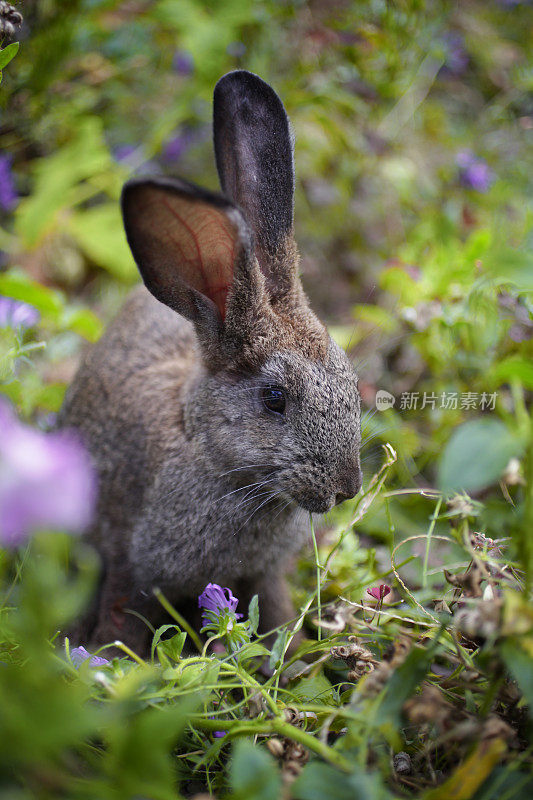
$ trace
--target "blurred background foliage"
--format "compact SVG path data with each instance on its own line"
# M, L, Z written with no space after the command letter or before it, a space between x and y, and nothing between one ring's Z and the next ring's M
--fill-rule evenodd
M403 485L420 486L436 480L438 457L456 427L493 411L504 421L485 441L499 439L501 454L520 456L529 433L525 403L533 385L531 345L533 126L533 15L530 3L505 0L487 2L401 1L259 2L255 0L128 0L28 0L19 6L25 17L19 53L4 72L0 102L0 293L32 303L42 314L41 328L48 343L36 370L19 364L19 378L3 388L27 416L58 411L64 389L73 374L83 340L94 341L138 275L124 238L117 201L124 180L134 172L176 173L210 188L218 187L211 144L211 101L214 84L228 69L247 68L263 76L282 96L294 128L297 177L296 230L302 253L302 277L312 303L359 366L362 403L372 410L377 388L394 394L396 406L367 419L367 467L375 467L379 440L389 440L399 451L397 471ZM482 448L462 481L465 489L481 489L501 476L503 456L493 461ZM421 409L423 393L474 393L479 401L466 408L442 408L439 399ZM402 392L420 392L418 409L399 408ZM480 394L498 394L495 409L479 409ZM440 474L454 474L454 460ZM468 441L459 456L473 452Z

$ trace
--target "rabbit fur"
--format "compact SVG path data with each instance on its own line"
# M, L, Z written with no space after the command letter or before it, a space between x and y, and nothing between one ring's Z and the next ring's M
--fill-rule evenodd
M155 585L179 608L191 608L208 581L231 587L240 599L242 611L255 592L259 595L261 631L268 631L294 616L284 577L289 560L309 535L309 512L324 512L360 490L360 404L354 368L309 307L298 276L298 255L293 236L293 143L285 108L270 86L251 73L236 70L221 78L214 93L214 137L216 158L223 194L214 194L177 178L134 178L123 187L122 206L126 235L145 285L134 290L102 339L90 350L69 389L60 416L60 427L78 429L92 456L99 479L99 500L94 524L86 537L102 555L103 573L95 605L72 634L95 647L120 638L139 652L146 651L150 631L132 610L158 624L162 609L152 596ZM268 404L272 388L279 403L273 410Z

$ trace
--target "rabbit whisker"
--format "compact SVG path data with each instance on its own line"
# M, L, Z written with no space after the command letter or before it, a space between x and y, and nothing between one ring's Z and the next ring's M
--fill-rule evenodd
M264 494L257 494L269 483L275 482L273 478L269 481L266 481L259 485L254 489L249 492L242 498L237 506L236 505L235 511L239 509L249 500L255 499L260 496L264 496ZM269 489L265 494L271 493Z
M242 487L235 489L231 491L226 494L216 498L216 501L219 501L238 492L240 492L251 487L252 487L264 484L264 481L258 481L253 483L252 483Z
M360 449L361 450L365 447L373 440L379 437L388 430L392 429L389 427L390 428L385 428L367 437L361 442Z
M240 510L254 501L267 495L273 496L270 490L261 494L261 489L267 484L265 483L253 489L251 493L249 492L245 497L240 499L239 503L234 507L229 508L227 512L217 520L220 523L237 514Z
M290 498L285 504L281 503L280 504L281 508L275 515L272 519L271 522L273 523L290 505L293 501ZM302 509L298 509L299 512Z
M258 489L252 494L248 497L242 499L238 506L234 509L235 511L239 510L245 506L250 504L251 502L260 498L268 496L273 497L275 496L270 489L264 492L259 492L262 487L258 487Z
M264 519L266 515L270 512L278 511L275 517L270 519L269 524L271 525L276 518L293 502L291 498L280 510L280 508L283 504L283 500L279 503L278 503L271 509L267 506L264 510L259 516L256 520L256 524L257 523Z
M256 513L266 504L281 494L281 492L276 493L278 494L273 495L269 495L252 513L253 514L249 515L245 521L235 533L234 531L234 536L236 536L251 520Z
M223 477L229 474L239 471L255 468L259 468L276 467L276 465L267 463L265 464L254 464L246 465L232 469L218 475L219 478Z
M377 408L374 408L374 409L366 411L363 415L361 419L361 426L368 424L369 421L374 417L377 412Z

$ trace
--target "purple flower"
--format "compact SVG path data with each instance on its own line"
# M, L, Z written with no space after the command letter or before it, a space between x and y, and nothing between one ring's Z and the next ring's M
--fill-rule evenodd
M110 662L105 658L98 656L92 656L83 646L79 646L70 651L71 660L75 667L78 667L88 659L90 659L89 665L92 667L96 667L108 665Z
M73 532L81 532L91 521L95 498L95 479L88 455L78 439L71 432L62 432L45 434L20 423L6 402L0 402L0 544L9 547L16 547L38 529L63 529Z
M444 43L446 50L445 62L442 68L442 72L447 73L452 76L459 77L464 73L468 65L469 57L464 47L464 41L462 35L453 31L451 31L444 35Z
M32 306L23 302L15 300L11 298L0 296L0 328L10 327L14 329L24 329L32 327L39 321L40 317L39 312Z
M18 199L18 195L15 188L11 168L12 160L11 156L0 154L0 209L7 211L11 211L16 206Z
M238 599L233 596L229 588L223 588L217 584L209 583L199 597L198 602L199 607L211 612L218 617L226 610L234 612L238 604ZM202 619L204 624L208 624L210 618L203 614ZM242 614L235 613L236 618L241 618Z
M193 131L189 130L183 130L172 137L164 144L163 157L165 161L170 162L177 161L189 148L193 142L195 135Z
M234 41L227 45L226 51L229 55L236 59L240 59L245 55L247 50L246 45L242 42L238 41Z
M381 585L367 589L367 593L377 601L382 602L385 597L391 592L391 588L386 584L381 584Z
M178 75L187 76L193 73L194 67L194 63L192 55L189 52L177 50L173 57L172 64L172 68Z
M128 161L135 152L137 148L133 145L126 144L124 145L120 145L113 149L113 157L117 162Z
M463 186L473 189L480 192L487 192L494 178L492 171L484 160L475 156L471 151L466 150L458 153L456 157L456 162L460 171L460 180Z

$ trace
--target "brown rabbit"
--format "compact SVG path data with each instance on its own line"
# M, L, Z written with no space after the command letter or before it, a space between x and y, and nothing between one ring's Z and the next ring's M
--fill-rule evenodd
M104 571L96 607L75 632L79 640L95 646L120 638L138 651L146 650L150 630L134 615L123 612L131 608L157 624L160 615L151 590L157 585L177 607L195 599L209 581L231 587L240 599L242 611L253 594L259 593L261 630L270 630L294 615L284 579L288 558L306 541L310 512L324 512L360 490L360 403L353 366L310 309L298 276L298 253L293 237L294 170L290 126L280 99L268 84L247 71L234 71L220 79L214 91L214 144L223 195L211 193L177 178L132 179L123 188L122 207L127 238L146 287L136 288L100 342L90 351L67 394L59 424L80 429L98 470L100 494L96 522L88 537L101 553Z

